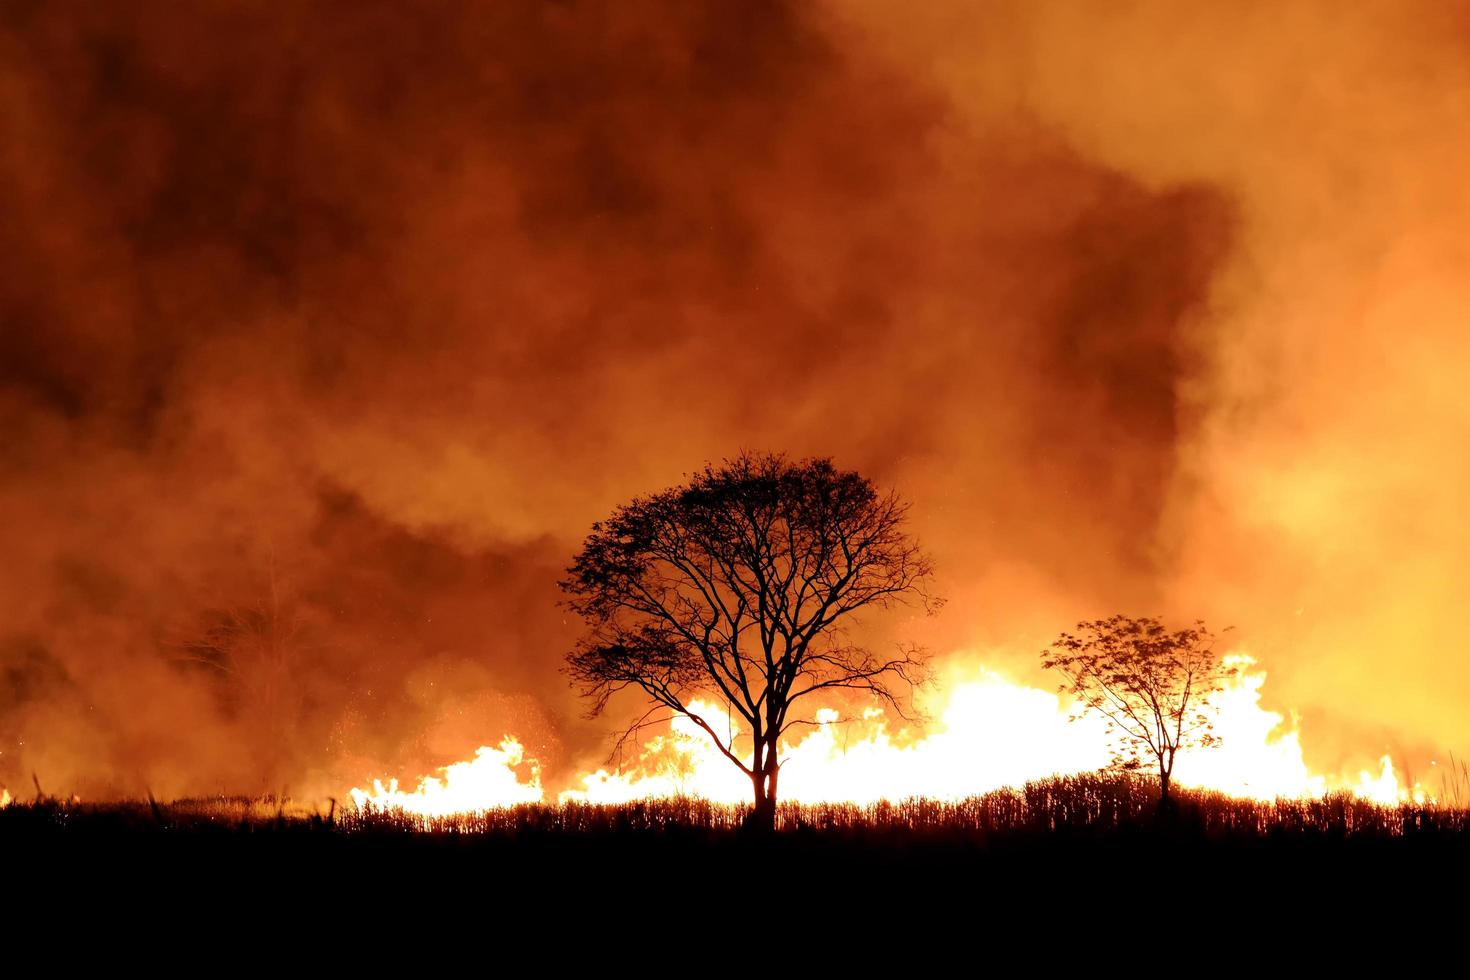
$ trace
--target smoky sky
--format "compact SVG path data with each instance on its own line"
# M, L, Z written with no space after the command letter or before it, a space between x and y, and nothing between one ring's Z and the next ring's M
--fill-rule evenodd
M1101 13L955 8L906 21L896 8L773 3L17 3L0 13L0 426L0 491L6 552L0 575L0 782L82 793L335 791L368 773L442 764L513 731L554 771L605 752L606 723L589 723L556 667L578 632L557 604L556 582L589 525L620 502L744 448L833 457L912 499L915 528L937 559L947 610L912 629L935 650L1035 648L1075 619L1118 610L1219 615L1250 626L1253 566L1201 567L1196 548L1218 530L1222 419L1281 418L1280 366L1242 368L1254 332L1237 321L1276 246L1247 165L1201 166L1173 149L1205 138L1109 107L1182 98L1133 75L1145 42L1183 28L1164 13L1090 32Z

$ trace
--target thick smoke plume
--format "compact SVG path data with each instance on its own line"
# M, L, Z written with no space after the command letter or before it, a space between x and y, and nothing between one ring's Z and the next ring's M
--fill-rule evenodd
M422 772L513 731L552 769L578 764L606 747L555 669L578 629L556 606L556 580L587 527L616 504L744 447L832 457L908 495L950 601L942 618L901 625L936 650L978 650L1020 670L1060 627L1118 610L1230 622L1272 673L1271 696L1306 713L1321 758L1468 743L1460 696L1470 675L1458 630L1469 530L1458 500L1467 471L1466 315L1467 14L1457 7L1041 5L458 3L14 3L0 14L0 529L0 784L90 794L335 791L373 771Z

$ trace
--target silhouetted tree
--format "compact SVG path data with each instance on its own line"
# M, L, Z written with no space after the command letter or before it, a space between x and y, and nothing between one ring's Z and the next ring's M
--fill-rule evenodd
M1084 711L1101 715L1107 722L1115 768L1134 771L1148 765L1157 770L1162 808L1168 808L1175 759L1180 748L1214 746L1220 741L1213 731L1211 702L1235 671L1225 666L1214 648L1215 638L1201 621L1186 629L1169 631L1155 618L1131 618L1119 615L1107 619L1079 623L1076 636L1065 632L1041 655L1043 667L1056 670L1067 679L1059 690L1075 697Z
M202 670L215 681L221 704L228 716L243 725L256 752L262 789L276 792L296 743L304 704L303 673L312 658L320 653L319 629L298 593L280 576L272 562L263 585L215 602L171 629L164 640L180 664Z
M935 608L924 589L933 565L906 531L907 504L892 493L882 495L859 473L838 471L827 458L793 462L780 455L743 455L694 475L687 484L620 506L609 519L595 524L560 587L570 596L566 604L584 618L590 631L568 658L568 671L599 715L614 692L638 687L655 703L644 722L664 708L688 717L713 739L720 752L752 780L755 826L774 827L782 736L802 719L794 708L819 691L856 690L875 696L897 709L923 673L922 650L905 646L885 658L852 641L848 628L861 610L914 601ZM751 732L749 763L735 744L689 705L700 695L724 700Z

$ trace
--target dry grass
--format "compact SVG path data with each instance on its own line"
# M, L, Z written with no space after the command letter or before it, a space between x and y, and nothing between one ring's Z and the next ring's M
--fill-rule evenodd
M1100 834L1157 827L1157 792L1151 780L1079 774L1052 778L953 802L919 799L871 804L783 804L778 811L778 830L797 833L882 834L979 838L1023 834ZM1286 835L1389 838L1421 834L1470 835L1470 810L1459 806L1406 804L1385 807L1342 792L1315 799L1258 802L1206 791L1180 791L1172 825L1207 837L1254 838ZM653 832L677 830L724 832L738 829L749 809L690 799L671 799L616 806L573 804L558 806L533 805L435 818L394 811L348 812L340 820L344 830L362 832L386 830L476 834Z
M65 831L144 831L244 833L328 833L340 835L393 835L412 834L493 836L726 835L738 831L749 809L684 798L615 805L525 805L445 817L425 817L400 811L338 810L333 806L302 806L287 800L221 797L156 804L147 801L94 804L47 800L14 804L0 811L0 833L23 828ZM1156 790L1149 780L1098 775L1054 777L954 802L920 799L872 804L782 804L777 828L790 834L848 838L872 836L974 841L1045 836L1103 836L1158 828ZM1382 806L1341 793L1317 799L1257 802L1204 791L1182 791L1168 825L1171 830L1210 839L1463 837L1470 840L1470 811L1463 804L1470 780L1462 762L1448 804Z
M1460 809L1470 809L1470 765L1463 759L1457 759L1451 752L1448 766L1440 769L1440 790L1438 798L1445 806Z

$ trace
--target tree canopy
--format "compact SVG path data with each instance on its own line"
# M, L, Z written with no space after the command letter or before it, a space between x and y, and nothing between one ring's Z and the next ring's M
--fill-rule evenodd
M854 640L851 629L862 612L902 602L936 607L926 588L933 571L931 561L907 531L908 504L893 493L881 493L859 473L838 470L829 459L790 460L780 454L744 454L696 473L684 484L621 506L607 519L595 524L560 586L589 629L568 659L568 672L599 714L616 692L637 688L659 709L686 715L706 732L728 759L751 779L758 822L773 824L782 735L805 720L801 709L811 696L837 691L862 691L902 711L913 685L923 677L923 652L909 645L883 655ZM702 695L724 701L750 732L749 756L690 705Z

